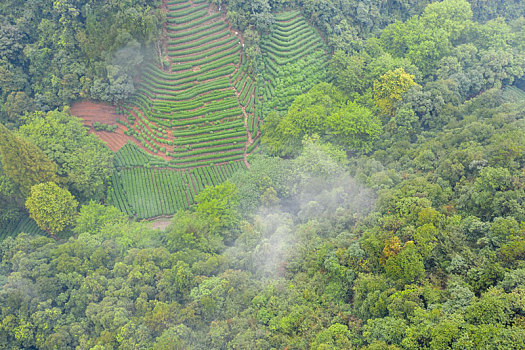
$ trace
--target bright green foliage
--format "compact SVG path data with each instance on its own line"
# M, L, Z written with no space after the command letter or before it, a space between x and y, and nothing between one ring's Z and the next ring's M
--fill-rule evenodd
M518 204L525 197L525 189L514 186L516 180L507 168L493 167L486 167L480 171L480 175L473 184L462 189L463 194L460 198L460 205L475 215L487 219L494 218L494 217L511 215L523 219L525 214Z
M73 223L78 203L70 193L65 189L61 188L53 182L48 182L35 185L31 188L31 194L27 199L25 204L31 216L41 228L53 236L65 229L69 225Z
M13 182L17 184L23 196L28 196L32 186L42 182L54 181L58 181L57 174L57 165L51 160L46 155L42 150L30 142L15 134L0 123L0 159L3 171Z
M346 155L343 149L328 143L323 143L316 134L311 137L305 137L302 142L303 149L300 155L294 159L292 173L302 180L313 178L317 179L321 178L328 182L333 179L344 176L344 169L348 162Z
M383 317L385 318L374 319L370 319L364 327L363 335L368 343L373 343L376 341L383 341L389 344L399 344L403 339L406 328L406 324L404 320L391 317Z
M405 23L395 23L386 28L381 35L381 39L384 44L385 48L398 57L404 55L412 61L415 65L419 67L424 74L429 74L432 68L440 58L450 53L453 41L459 38L463 30L471 24L472 12L470 8L470 4L465 0L447 0L442 2L433 4L426 7L424 13L419 17L414 17Z
M46 155L58 165L58 174L65 179L70 190L81 200L92 198L98 199L103 198L108 181L113 171L113 154L99 138L92 134L88 134L80 119L72 116L65 112L51 111L46 114L37 113L29 118L29 123L20 128L20 132L46 153Z
M361 99L368 96L371 92L374 82L387 72L402 68L406 71L412 74L419 74L418 68L408 59L404 58L395 57L381 48L373 47L374 40L370 38L370 53L366 52L350 55L341 50L337 50L332 57L329 65L330 75L334 84L354 99Z
M356 103L351 101L347 101L337 110L328 117L327 122L331 133L335 136L335 140L340 144L351 149L362 149L366 151L370 150L372 142L378 139L382 128L379 119L375 117L369 109Z
M116 208L111 206L105 206L92 201L87 204L82 206L76 219L74 232L78 234L86 232L89 233L96 233L101 231L105 225L117 223L127 219L124 214Z
M396 104L402 101L403 95L413 86L417 85L414 81L414 76L406 73L403 68L399 68L393 71L388 71L385 75L381 76L379 80L374 83L373 91L374 95L374 100L381 113L385 115L392 116L395 114Z
M233 184L228 181L216 186L207 188L197 195L195 199L196 203L196 212L204 216L210 223L212 231L220 231L234 227L238 223L239 219L237 210L238 204L237 191L234 184Z
M352 347L352 343L350 339L354 338L356 336L346 327L348 326L337 323L332 325L326 329L317 334L315 342L311 345L313 349L347 349Z
M0 246L0 349L365 349L370 350L525 349L525 215L524 172L525 158L524 107L520 92L524 87L524 20L512 20L524 12L513 0L471 1L474 23L465 1L436 1L424 11L425 2L355 2L326 0L306 1L296 10L269 15L271 9L296 7L289 0L214 0L211 7L205 0L167 0L168 56L180 58L180 65L161 58L165 71L147 68L142 83L158 90L143 89L127 110L127 133L143 142L146 152L129 144L114 158L117 170L108 199L135 219L176 212L167 230L152 229L150 224L124 219L116 209L92 203L82 207L73 236L60 242L40 234L28 218L8 225L6 238ZM253 61L259 45L292 48L282 40L308 29L299 13L303 13L338 51L332 63L332 85L325 85L327 93L297 98L304 103L293 106L298 120L277 111L264 116L255 96L277 96L278 86L272 92L248 73L270 68ZM275 137L283 120L294 140L274 140L283 152L288 146L295 158L270 157L262 146L259 154L246 157L251 165L247 170L238 158L210 165L208 148L217 150L218 158L243 157L225 138L242 139L243 147L263 116L268 138ZM364 123L377 131L372 84L387 73L400 69L419 83L391 101L392 114L383 114L380 138L362 132ZM228 53L238 52L217 12L220 5L233 26L251 27L245 38L252 46L236 67ZM7 24L0 31L0 56L13 61L31 49L15 44L25 37ZM0 62L0 96L26 90L16 68L7 72ZM0 203L16 203L17 184L0 179ZM241 105L247 110L247 119L219 122ZM269 34L274 42L262 41L273 19L279 23ZM290 73L289 86L309 80ZM296 43L298 54L308 50L302 39ZM208 121L217 124L201 125L202 110ZM53 34L53 22L40 30ZM67 45L67 31L56 41ZM90 16L91 5L77 16ZM59 1L56 8L76 8ZM283 103L296 92L283 93ZM256 148L258 136L246 152ZM68 84L57 75L56 84ZM262 40L253 32L263 30ZM272 62L287 59L276 55ZM184 145L202 146L184 150Z
M287 190L291 174L290 164L277 157L269 157L260 155L256 155L250 161L252 171L238 171L228 180L234 184L238 191L239 205L239 212L245 217L249 217L257 212L263 200L271 198L274 191L280 199Z
M283 155L296 154L299 149L302 138L306 135L318 134L324 138L352 149L366 150L377 137L381 129L379 121L368 108L346 100L340 90L328 83L320 83L312 88L308 93L298 96L288 110L287 114L281 120L277 114L270 115L268 120L263 129L265 133L262 139L264 144L268 147L270 152Z

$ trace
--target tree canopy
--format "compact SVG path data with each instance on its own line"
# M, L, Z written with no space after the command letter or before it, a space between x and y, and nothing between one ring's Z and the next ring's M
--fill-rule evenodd
M104 196L109 177L113 170L113 154L102 141L93 134L89 134L87 129L83 126L82 121L66 112L52 111L47 113L36 113L28 117L28 123L21 127L20 132L45 152L48 157L58 165L58 174L64 178L69 188L79 199L84 200L91 198L99 199Z
M0 3L0 118L8 123L0 125L0 349L389 349L525 349L525 7L517 0L369 1L302 0L212 0L207 12L223 11L233 29L242 31L247 48L239 66L246 76L237 82L253 85L248 100L262 91L264 108L254 106L254 114L264 122L261 132L254 132L240 159L180 170L177 163L153 158L143 164L133 157L149 157L135 147L126 148L115 157L79 120L54 107L82 96L118 101L133 92L134 68L150 58L142 48L151 41L162 57L163 43L155 40L161 18L158 1L99 2L10 0ZM275 23L279 21L312 29L293 50L306 51L315 30L323 35L322 51L311 55L330 57L316 62L328 73L308 76L309 58L284 67L273 92L262 72L273 59L264 47L266 37L276 38L274 45L285 45L284 34ZM161 207L172 199L159 189L163 186L176 194L181 208L170 218L141 216L130 210L129 217L107 202L129 205L122 192L136 197L158 190L158 203L141 202L145 213L154 205ZM212 123L217 128L236 124L248 130L250 117L238 115ZM207 126L196 129L209 146L224 147ZM185 130L180 127L153 129L141 119L151 138ZM195 2L166 2L175 11L193 11ZM155 111L164 105L145 96L134 98ZM111 181L124 173L121 162L133 164L122 182ZM214 170L213 186L203 186L199 179L209 177ZM183 151L201 153L206 148ZM132 179L138 191L125 179Z

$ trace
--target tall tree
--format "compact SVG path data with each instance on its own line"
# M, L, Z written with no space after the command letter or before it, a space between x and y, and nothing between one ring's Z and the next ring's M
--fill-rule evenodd
M112 159L113 154L99 138L88 132L79 119L72 116L65 112L53 111L46 114L37 113L30 118L30 122L20 128L21 133L37 145L54 161L58 164L59 175L64 176L71 191L81 200L86 200L94 197L98 199L103 197L106 185L113 169Z
M4 172L14 183L18 184L21 192L23 196L27 196L32 186L44 182L58 182L57 171L57 165L47 157L41 149L21 137L16 135L0 123L0 157Z

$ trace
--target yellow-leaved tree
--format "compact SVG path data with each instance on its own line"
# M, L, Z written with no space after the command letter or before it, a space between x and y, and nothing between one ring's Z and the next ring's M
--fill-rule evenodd
M373 97L376 105L384 116L394 116L395 112L396 104L402 100L404 94L413 86L417 85L414 81L414 75L409 74L402 68L398 68L393 71L389 71L380 77L379 80L375 81L373 87Z

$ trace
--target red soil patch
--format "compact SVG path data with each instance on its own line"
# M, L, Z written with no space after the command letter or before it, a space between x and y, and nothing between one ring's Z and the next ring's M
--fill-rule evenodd
M110 149L115 152L117 151L129 141L135 142L133 138L124 134L126 128L115 121L120 117L116 113L115 107L111 105L102 103L96 103L88 101L82 101L72 105L71 110L71 114L82 119L85 125L90 127L90 133L93 133L105 142ZM92 126L94 122L98 122L113 125L117 125L118 127L114 132L100 131L95 131ZM144 148L140 145L141 148Z

